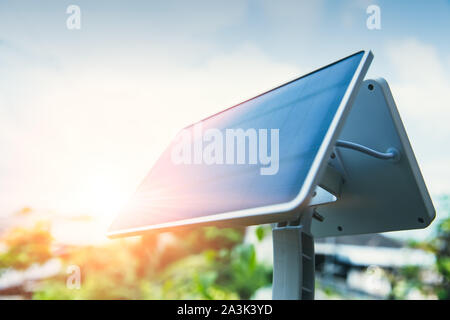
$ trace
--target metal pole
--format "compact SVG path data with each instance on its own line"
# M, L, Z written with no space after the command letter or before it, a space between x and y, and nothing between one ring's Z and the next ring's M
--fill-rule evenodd
M279 223L273 230L273 247L274 257L272 298L275 300L313 300L315 283L314 271L315 267L314 262L314 240L310 230L312 217L314 212L314 207L307 207L302 213L297 221L290 223Z
M314 239L311 230L311 224L313 218L323 222L324 217L316 212L316 207L337 201L340 195L343 180L341 174L333 167L327 166L321 180L320 186L316 186L308 205L301 211L297 220L289 222L279 223L273 227L273 281L272 298L275 300L314 300L315 280ZM335 157L336 162L338 157Z

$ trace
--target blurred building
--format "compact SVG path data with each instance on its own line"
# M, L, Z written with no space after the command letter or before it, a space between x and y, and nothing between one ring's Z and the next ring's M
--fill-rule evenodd
M316 262L316 277L321 285L344 296L358 298L381 299L386 298L392 288L385 274L385 271L390 271L408 266L416 266L425 269L430 268L435 262L434 255L427 253L422 250L408 248L401 242L380 234L370 234L366 235L346 236L333 238L317 239L315 244Z

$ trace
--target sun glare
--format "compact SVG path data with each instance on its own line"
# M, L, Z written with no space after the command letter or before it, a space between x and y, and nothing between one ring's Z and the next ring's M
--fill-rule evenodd
M83 193L85 194L82 205L89 215L90 214L96 218L109 220L116 216L118 212L124 205L130 195L121 187L120 183L109 178L101 177L97 177L85 186L86 188Z

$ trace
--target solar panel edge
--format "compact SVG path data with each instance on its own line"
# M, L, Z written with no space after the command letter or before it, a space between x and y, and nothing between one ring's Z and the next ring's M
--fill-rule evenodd
M350 82L345 91L344 95L340 101L339 109L341 109L343 103L346 105L351 104L352 96L355 96L352 93L361 82L373 57L372 53L369 51L358 51L358 52L349 56L332 63L286 83L266 92L220 112L204 119L199 122L204 121L242 104L257 98L265 94L287 85L317 72L361 53L363 53L363 56L359 62L357 68L353 74ZM136 232L138 233L153 229L159 228L158 225L133 228L128 228L128 230L121 230L121 228L113 228L114 222L108 233L108 237L117 237L121 235L129 235ZM209 218L205 220L210 220L215 222L227 220L222 216L230 213L225 212L210 216L195 218L193 222L189 222L190 219L181 220L177 222L171 222L160 224L160 227L168 227L168 225L183 225L183 220L185 224L200 223L199 219ZM286 205L282 211L287 212L292 210L304 201L299 201L300 194ZM260 221L272 221L273 219L269 217L264 218L263 214L259 214ZM244 217L229 217L230 219L243 220L248 219L251 215ZM339 128L337 126L332 134L335 135ZM346 114L340 114L341 119ZM269 212L266 216L273 214ZM218 220L213 220L215 216ZM317 171L315 175L319 175ZM311 170L307 173L310 174ZM191 127L191 125L185 128ZM283 215L279 215L280 218ZM337 123L339 124L340 119ZM323 142L321 148L323 147Z
M356 52L329 64L309 72L303 75L288 81L262 93L252 97L239 103L216 113L206 117L194 123L190 124L186 126L182 129L180 131L191 127L198 123L202 122L218 115L236 107L260 97L292 83L296 81L306 77L332 66L336 64L359 54L368 52L371 50L361 50Z

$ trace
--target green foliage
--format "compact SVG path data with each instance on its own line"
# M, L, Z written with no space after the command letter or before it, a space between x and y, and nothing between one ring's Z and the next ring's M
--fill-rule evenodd
M119 241L107 246L74 249L65 256L64 265L74 264L80 267L82 276L80 289L70 289L65 286L67 275L63 274L55 278L42 282L40 288L33 294L33 299L227 299L250 298L257 289L271 283L271 268L258 263L254 246L243 242L245 229L221 228L208 227L179 231L171 233L168 240L161 242L161 236L156 233L143 237L139 242Z
M217 283L217 280L220 275L220 271L216 270L215 260L207 253L192 255L174 263L149 282L146 298L153 299L236 299L240 297L228 288Z
M391 285L391 291L388 296L388 299L406 299L408 295L412 290L419 289L423 290L422 284L422 280L421 269L417 266L407 266L397 270L393 270L385 273Z
M33 264L37 263L40 264L44 263L52 257L51 250L52 237L50 233L48 224L42 222L37 224L32 228L15 228L6 233L6 235L1 239L6 248L5 252L0 253L0 269L9 268L13 268L19 270L23 270L28 268Z
M254 245L242 244L233 249L230 254L230 258L227 262L226 267L230 262L230 267L223 268L224 279L232 279L228 282L228 286L233 291L237 292L240 298L245 299L249 299L255 291L259 288L266 286L271 283L272 277L272 268L259 263L258 263Z
M433 240L427 245L427 249L435 254L436 258L436 268L438 272L442 279L439 284L435 285L434 288L439 299L450 299L450 218L447 218L439 224L437 233L437 237Z
M391 283L392 290L389 298L394 299L404 299L411 290L418 290L424 294L430 296L434 295L439 299L450 300L450 218L446 218L439 223L437 227L436 236L429 241L421 242L413 242L409 244L413 247L422 249L434 254L436 259L434 271L439 279L432 281L427 281L426 279L428 272L417 267L408 266L398 270L391 271L388 277Z
M255 230L255 234L258 240L258 241L262 241L271 230L271 226L269 225L258 225Z

